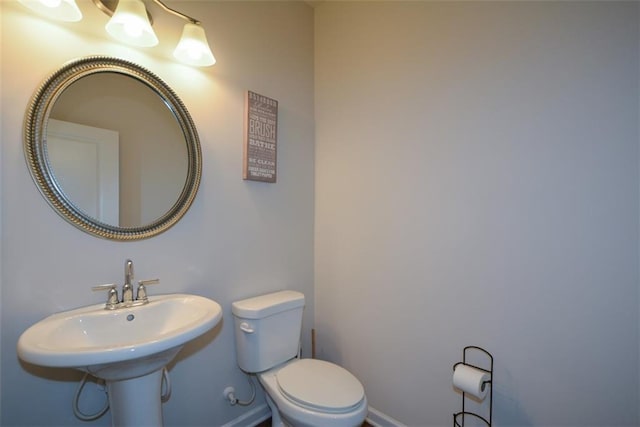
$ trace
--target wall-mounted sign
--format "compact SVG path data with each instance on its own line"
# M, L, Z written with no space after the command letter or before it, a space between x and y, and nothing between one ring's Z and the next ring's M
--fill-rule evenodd
M272 183L276 183L277 161L277 127L278 101L247 90L245 104L245 119L243 161L243 179Z

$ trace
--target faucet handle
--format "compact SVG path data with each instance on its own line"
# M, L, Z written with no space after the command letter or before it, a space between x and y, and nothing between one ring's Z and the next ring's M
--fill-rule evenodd
M108 298L106 303L105 308L110 310L115 309L118 303L119 303L117 289L117 284L114 283L110 284L104 284L91 287L93 291L105 290L108 291Z
M154 278L156 279L152 279L142 280L138 281L138 287L137 291L136 300L147 302L148 302L148 298L146 292L146 286L148 285L159 284L160 281L159 278Z

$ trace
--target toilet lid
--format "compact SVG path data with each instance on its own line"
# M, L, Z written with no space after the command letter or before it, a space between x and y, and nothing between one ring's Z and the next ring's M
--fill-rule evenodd
M313 359L301 359L287 365L278 371L276 376L279 388L286 397L298 403L326 411L338 411L347 410L358 404L364 398L364 390L362 384L349 372L343 368L329 362Z

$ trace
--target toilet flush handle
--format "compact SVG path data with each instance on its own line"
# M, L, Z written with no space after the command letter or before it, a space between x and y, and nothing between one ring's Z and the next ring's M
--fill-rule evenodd
M251 327L249 323L245 322L241 322L240 324L240 328L243 332L251 334L252 332L253 334L255 330Z

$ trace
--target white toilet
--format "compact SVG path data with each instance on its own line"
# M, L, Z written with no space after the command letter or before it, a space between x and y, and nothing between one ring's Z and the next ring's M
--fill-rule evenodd
M362 385L357 378L343 368L329 362L313 359L297 359L298 353L304 304L304 294L293 291L281 291L232 303L238 364L243 371L256 374L266 393L267 402L271 409L273 427L356 427L362 424L367 414L367 401Z

